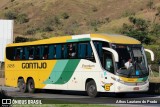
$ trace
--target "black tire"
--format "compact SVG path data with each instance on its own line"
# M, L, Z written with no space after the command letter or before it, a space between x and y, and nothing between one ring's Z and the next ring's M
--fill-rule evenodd
M20 92L26 93L27 91L26 82L25 84L24 79L18 79L18 87Z
M119 98L124 98L126 95L126 93L116 93L116 97Z
M94 80L92 80L88 82L86 86L86 90L88 95L91 97L97 97L98 95L96 84Z
M30 93L34 93L35 91L35 84L33 79L29 79L27 83L28 92Z

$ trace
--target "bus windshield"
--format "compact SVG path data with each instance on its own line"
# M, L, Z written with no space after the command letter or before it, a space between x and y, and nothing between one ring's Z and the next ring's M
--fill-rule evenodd
M148 76L149 73L147 67L146 60L143 48L141 45L128 45L116 44L112 44L112 48L116 50L119 56L119 61L116 65L117 69L116 72L118 75L130 77L141 77Z

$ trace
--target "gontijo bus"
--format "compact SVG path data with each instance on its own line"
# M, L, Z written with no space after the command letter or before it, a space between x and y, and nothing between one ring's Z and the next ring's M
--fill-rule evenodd
M6 48L5 69L5 84L8 86L19 87L21 92L33 92L37 89L45 89L68 90L87 91L89 96L94 97L98 95L98 92L113 92L117 93L132 92L140 92L147 91L149 87L148 77L149 75L148 67L145 52L145 50L139 41L133 38L125 36L120 35L98 34L85 34L83 35L77 35L69 36L55 37L48 39L41 40L30 42L9 44ZM151 50L146 50L151 53L151 59L154 60L154 56ZM121 93L116 95L122 95Z

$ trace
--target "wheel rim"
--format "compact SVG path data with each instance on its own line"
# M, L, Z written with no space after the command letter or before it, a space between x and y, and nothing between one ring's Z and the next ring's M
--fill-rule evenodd
M20 88L21 84L22 83L18 82L18 88Z
M19 87L21 91L25 89L25 83L19 83Z
M34 89L34 84L31 82L29 86L30 86L30 89Z
M89 94L92 95L95 93L96 89L97 88L93 85L91 85L88 89Z
M26 84L22 83L22 89L25 89L25 85Z

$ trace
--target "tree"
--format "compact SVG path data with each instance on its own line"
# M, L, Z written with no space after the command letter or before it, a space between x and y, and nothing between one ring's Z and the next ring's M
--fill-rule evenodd
M28 22L29 20L28 16L25 14L21 14L19 15L18 15L16 20L18 20L16 21L20 23L20 24Z
M149 36L149 31L150 33L149 28L149 22L148 22L145 20L138 18L133 17L129 17L129 21L132 23L130 25L126 24L123 24L121 31L121 33L126 35L137 39L141 41L142 43L149 44L153 41L152 40Z
M5 18L10 19L12 20L17 18L17 13L13 11L8 11L4 14Z

